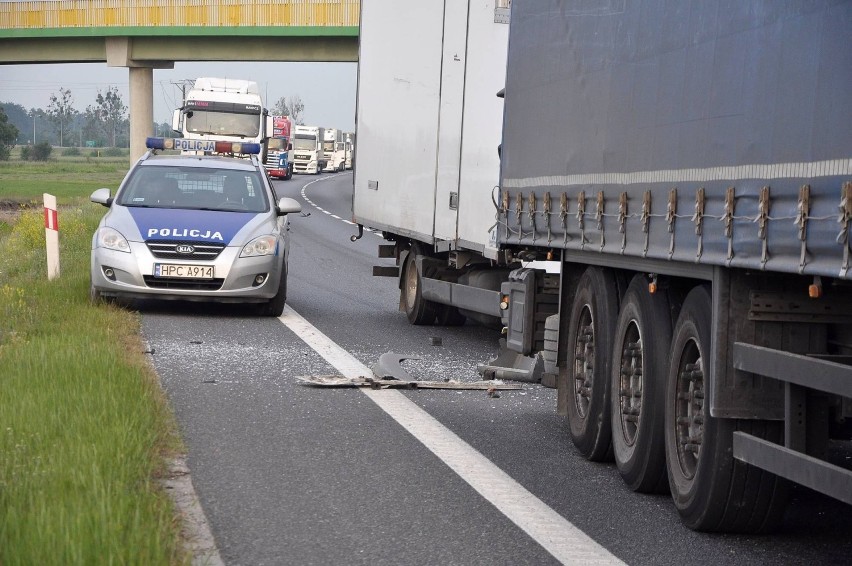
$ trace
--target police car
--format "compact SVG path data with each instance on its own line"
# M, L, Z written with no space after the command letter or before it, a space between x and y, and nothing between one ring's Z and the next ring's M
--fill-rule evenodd
M280 316L285 304L289 238L287 214L301 212L301 205L292 198L275 199L275 193L258 155L261 148L256 144L159 138L147 138L146 144L149 150L129 171L114 197L109 189L98 189L91 196L91 201L110 208L99 224L92 241L90 294L93 301L108 298L128 299L151 298L253 303L259 315ZM206 155L159 155L158 149L180 149L189 146ZM212 155L217 154L247 154L249 159Z

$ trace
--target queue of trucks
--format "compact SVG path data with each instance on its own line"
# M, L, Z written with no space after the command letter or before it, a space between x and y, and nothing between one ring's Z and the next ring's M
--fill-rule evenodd
M783 518L790 481L852 504L852 316L849 229L852 215L852 52L843 41L852 27L851 2L802 3L705 1L678 8L663 0L445 2L443 9L388 0L362 0L357 97L358 164L353 179L353 221L385 236L378 257L394 259L395 267L376 266L373 274L398 278L401 308L413 325L464 324L467 319L503 326L505 353L480 367L485 376L534 380L557 386L557 406L578 454L591 461L611 461L628 487L638 492L669 492L684 524L699 531L765 532Z
M274 116L265 108L256 81L203 77L195 80L193 86L187 93L182 107L174 111L171 128L186 140L201 142L212 140L261 144L261 157L271 177L288 180L295 173L319 174L324 171L341 171L352 168L355 135L341 130L294 124L289 116ZM196 153L195 148L184 148L184 153Z
M293 137L294 153L294 172L306 174L318 174L322 172L338 172L352 168L352 158L354 151L354 134L345 132L339 129L302 125L296 125Z

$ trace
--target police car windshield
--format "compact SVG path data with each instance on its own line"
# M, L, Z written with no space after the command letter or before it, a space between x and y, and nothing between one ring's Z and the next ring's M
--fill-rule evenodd
M269 211L269 204L260 173L253 171L238 171L227 169L191 167L173 167L148 165L137 167L117 197L116 203L123 206L132 207L196 209L259 213Z

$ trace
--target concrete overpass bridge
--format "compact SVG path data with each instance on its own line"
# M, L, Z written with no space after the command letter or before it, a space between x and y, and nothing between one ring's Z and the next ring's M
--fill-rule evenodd
M153 133L153 69L173 68L175 62L207 61L282 62L357 62L360 9L359 0L37 0L0 2L0 64L65 63L102 63L114 67L126 67L129 72L131 163L145 152L144 139Z

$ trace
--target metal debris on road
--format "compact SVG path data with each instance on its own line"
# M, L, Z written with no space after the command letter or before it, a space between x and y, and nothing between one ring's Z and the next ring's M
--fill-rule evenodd
M500 396L493 393L499 390L520 390L524 388L520 385L509 384L494 380L468 382L454 381L432 381L402 380L391 378L358 377L350 378L340 375L321 375L317 376L297 376L296 380L301 384L320 387L369 387L373 389L401 388L406 389L442 389L465 390L483 390L488 391L490 396Z

